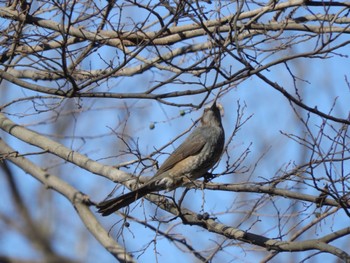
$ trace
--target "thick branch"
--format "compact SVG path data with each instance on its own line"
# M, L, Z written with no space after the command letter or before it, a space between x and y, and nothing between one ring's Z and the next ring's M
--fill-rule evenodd
M31 130L25 128L13 122L0 113L0 128L5 131L17 138L29 144L40 148L61 158L95 174L106 177L114 181L122 182L128 180L129 178L128 174L115 168L111 166L103 165L99 163L88 158L88 157L70 149L61 144L47 138Z
M287 198L310 202L317 204L318 202L319 196L315 196L298 192L291 191L287 189L276 188L275 186L263 186L256 184L251 183L229 184L206 183L204 187L205 189L218 190L226 191L241 192L245 192L258 193L267 194L273 196L279 196ZM325 198L327 199L322 200L322 205L326 205L331 206L338 207L340 206L338 202L329 198ZM345 207L350 208L350 203Z
M18 152L6 145L4 141L0 139L0 155L7 160L8 160L16 165L24 171L30 174L44 185L58 192L69 200L75 208L82 221L88 229L105 248L121 262L135 262L131 256L120 246L117 244L96 219L95 215L89 210L89 201L87 197L69 184L56 176L47 172L36 165L23 156L19 156Z

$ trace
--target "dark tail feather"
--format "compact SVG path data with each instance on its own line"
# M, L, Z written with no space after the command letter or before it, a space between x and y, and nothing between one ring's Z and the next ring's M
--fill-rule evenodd
M149 192L149 188L146 184L146 186L142 187L141 188L118 197L108 200L102 202L96 205L97 209L98 207L98 212L102 214L102 216L107 216L118 210L123 207L127 206L151 192L150 190Z

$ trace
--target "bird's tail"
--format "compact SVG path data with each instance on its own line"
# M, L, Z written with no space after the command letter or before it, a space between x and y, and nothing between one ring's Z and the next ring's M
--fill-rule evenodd
M148 185L145 185L145 186L118 197L108 200L102 202L96 205L97 209L98 207L98 212L102 214L102 216L107 216L123 207L127 206L146 195L151 192Z

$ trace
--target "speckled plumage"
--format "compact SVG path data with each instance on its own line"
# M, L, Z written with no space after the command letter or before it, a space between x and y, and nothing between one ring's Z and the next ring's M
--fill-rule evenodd
M195 129L186 139L168 158L162 165L157 172L149 181L139 188L119 197L104 201L97 205L98 212L106 216L128 205L147 194L157 191L164 190L172 190L178 187L185 185L188 181L197 179L205 175L210 168L212 168L219 159L222 153L225 139L223 127L222 127L220 111L215 102L210 108L205 109L201 121L201 126Z

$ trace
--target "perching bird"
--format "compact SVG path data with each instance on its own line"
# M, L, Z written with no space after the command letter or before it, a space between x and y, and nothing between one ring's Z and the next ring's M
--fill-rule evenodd
M220 111L215 102L210 108L205 109L201 121L201 126L195 129L179 147L170 155L152 178L139 188L121 196L108 200L102 202L97 204L98 212L105 216L109 215L123 207L127 206L146 195L153 192L164 190L170 191L178 187L183 186L205 175L210 168L212 168L219 159L223 151L225 138L222 124Z

